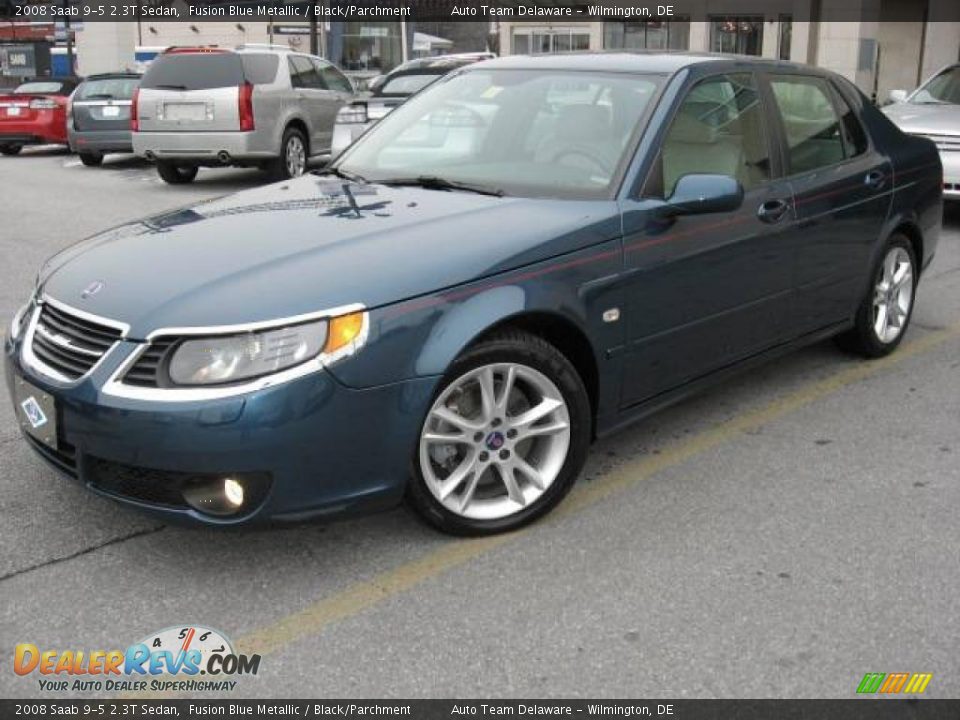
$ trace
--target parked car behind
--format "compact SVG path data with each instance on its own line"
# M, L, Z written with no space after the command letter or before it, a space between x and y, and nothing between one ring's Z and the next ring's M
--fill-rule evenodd
M475 64L437 81L374 126L325 170L113 228L52 258L42 269L34 292L14 318L5 347L6 381L26 441L42 458L94 491L167 519L211 525L326 517L408 501L430 523L452 534L486 534L518 528L556 507L577 480L591 441L755 365L830 336L866 358L889 355L906 336L921 274L936 253L942 218L941 165L933 142L904 135L847 80L823 70L770 60L705 55L616 53L516 56Z
M243 46L235 50L185 47L172 48L157 57L146 72L134 97L132 116L134 152L156 163L159 175L168 183L184 183L194 180L199 166L256 166L267 170L277 179L302 175L311 156L329 153L337 110L355 97L352 83L336 67L324 59L270 46Z
M124 73L90 75L77 87L71 98L67 123L70 148L78 154L83 164L89 166L101 165L105 153L132 153L131 124L130 111L133 97L141 78L141 73Z
M0 96L0 153L7 155L17 155L25 145L38 144L68 144L66 123L68 98L81 80L75 77L51 77L27 81L16 87L12 92Z
M912 93L896 89L890 94L894 104L882 108L886 115L906 133L930 139L937 145L943 166L943 179L944 195L945 199L960 200L960 63L944 68L936 73Z
M444 75L460 67L495 57L491 52L479 52L430 57L408 61L384 76L379 76L370 86L372 91L368 97L358 99L343 107L338 113L334 130L331 154L335 157L372 125L406 100L410 96L423 89Z

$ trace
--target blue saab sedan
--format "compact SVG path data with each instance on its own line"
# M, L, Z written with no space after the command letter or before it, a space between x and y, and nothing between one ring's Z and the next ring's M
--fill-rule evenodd
M215 525L325 517L408 502L432 525L455 534L485 534L517 528L556 507L577 479L592 440L760 361L830 336L864 357L881 357L897 348L909 324L919 278L935 254L942 218L942 168L933 142L904 135L843 78L809 67L737 57L622 53L503 58L470 66L436 83L387 116L324 172L252 190L114 228L59 253L41 269L33 296L14 319L5 345L6 378L27 441L44 459L96 492L165 517Z

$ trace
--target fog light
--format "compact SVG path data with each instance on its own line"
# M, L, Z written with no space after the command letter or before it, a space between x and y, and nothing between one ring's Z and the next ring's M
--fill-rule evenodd
M225 497L228 503L234 507L239 507L243 504L244 498L244 490L242 485L236 480L232 478L225 479L223 488Z

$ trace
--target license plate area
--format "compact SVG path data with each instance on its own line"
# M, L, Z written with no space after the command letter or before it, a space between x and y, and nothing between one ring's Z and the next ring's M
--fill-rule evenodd
M21 112L21 108L17 106L6 107L6 113L8 117L13 117L20 116Z
M107 118L118 118L120 114L120 107L116 106L106 106L102 108L102 117Z
M56 402L53 396L32 385L18 375L15 379L15 399L17 418L22 429L28 434L44 444L54 449L58 449L58 436Z
M166 103L164 106L164 119L171 121L205 121L207 116L206 107L206 103Z

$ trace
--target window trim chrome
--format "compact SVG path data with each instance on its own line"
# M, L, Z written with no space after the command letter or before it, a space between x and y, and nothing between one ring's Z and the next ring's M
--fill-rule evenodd
M124 323L81 310L53 298L46 294L42 294L35 303L21 346L21 363L41 376L69 387L75 386L87 379L127 336L131 327ZM68 378L44 363L33 351L33 343L42 310L45 303L67 314L89 322L119 330L122 335L104 351L93 365L82 375L77 378Z
M231 398L268 389L320 371L333 363L358 351L365 344L369 334L369 312L364 304L355 303L310 313L272 320L230 325L177 327L161 328L148 334L145 342L141 343L118 367L103 386L102 391L107 396L151 402L197 402ZM154 340L163 337L205 337L229 335L277 328L354 313L362 313L363 321L360 333L351 343L332 353L321 353L308 361L272 374L236 384L204 387L172 387L158 388L137 386L124 383L123 378L145 352L149 350Z

